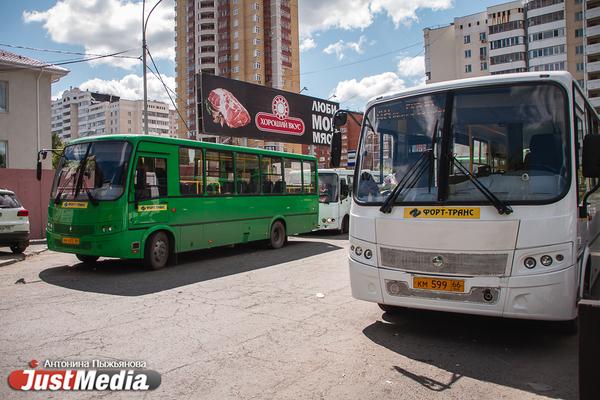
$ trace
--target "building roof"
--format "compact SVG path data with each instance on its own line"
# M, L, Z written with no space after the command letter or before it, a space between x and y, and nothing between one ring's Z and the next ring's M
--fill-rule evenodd
M4 50L0 50L0 71L4 70L17 68L28 69L33 69L37 70L42 69L52 74L53 79L57 79L69 73L68 69L24 56Z

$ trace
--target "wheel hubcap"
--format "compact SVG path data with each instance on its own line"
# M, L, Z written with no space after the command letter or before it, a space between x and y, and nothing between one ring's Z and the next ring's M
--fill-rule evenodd
M158 241L154 243L153 252L153 256L154 260L158 263L163 263L165 259L168 254L167 247L166 243L163 241Z

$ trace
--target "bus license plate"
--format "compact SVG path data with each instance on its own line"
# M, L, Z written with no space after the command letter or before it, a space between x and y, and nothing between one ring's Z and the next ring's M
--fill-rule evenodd
M63 244L74 245L79 245L80 243L80 239L78 238L68 237L64 237L62 238L62 242Z
M453 292L460 292L464 293L464 280L444 279L431 278L419 277L413 277L413 288L416 289Z

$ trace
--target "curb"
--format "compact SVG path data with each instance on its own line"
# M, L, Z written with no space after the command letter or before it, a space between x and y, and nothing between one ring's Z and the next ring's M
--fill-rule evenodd
M0 267L2 267L10 265L19 262L24 261L28 258L33 256L38 255L48 250L48 248L45 248L40 250L32 252L28 254L26 254L21 258L19 255L17 258L13 258L5 260L0 260Z

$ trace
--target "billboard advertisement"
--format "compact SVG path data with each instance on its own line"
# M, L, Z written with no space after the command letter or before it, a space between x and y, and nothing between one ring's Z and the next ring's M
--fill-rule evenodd
M201 122L202 133L225 136L245 137L260 140L279 142L324 145L329 145L334 131L333 116L339 107L338 103L320 99L208 74L199 74L198 101L198 115L202 115Z

